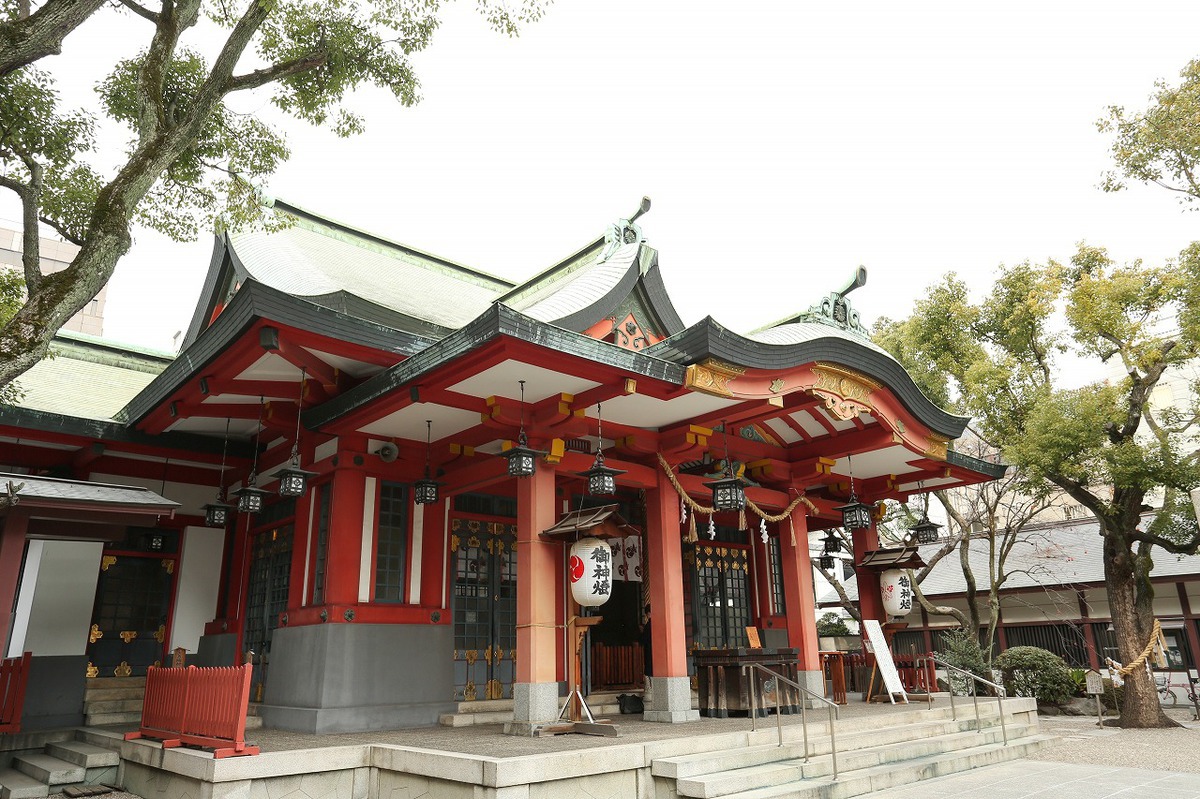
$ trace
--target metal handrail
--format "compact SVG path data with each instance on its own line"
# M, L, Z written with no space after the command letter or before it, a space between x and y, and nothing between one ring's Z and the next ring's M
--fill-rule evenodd
M829 727L831 743L832 779L836 780L838 775L835 728L834 723L839 714L839 708L835 703L777 672L756 663L747 663L742 666L743 675L747 677L747 670L754 669L768 674L771 678L787 684L797 689L808 697L826 704L830 708ZM749 681L751 703L750 712L752 732L756 730L757 706L757 697L756 682L751 675ZM805 762L809 761L808 730L807 726L806 703L801 700L801 711ZM780 692L777 688L775 692L776 715L779 746L783 747L783 740L780 698Z
M1005 690L1003 686L980 677L973 673L952 665L934 656L930 656L930 660L946 669L957 672L971 679L971 694L974 704L977 726L977 732L982 733L983 730L980 721L977 691L974 683L980 683L995 689L998 706L998 711L1004 744L1008 746L1008 741L1003 708L1003 699L1005 695ZM950 685L949 693L953 719L957 720L956 710L955 706L953 685Z

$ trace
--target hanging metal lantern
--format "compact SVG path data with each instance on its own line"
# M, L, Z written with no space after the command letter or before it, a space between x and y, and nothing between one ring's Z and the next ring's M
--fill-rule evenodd
M427 440L426 461L424 473L424 477L414 482L414 500L416 504L423 505L437 503L439 495L439 483L432 479L430 462L431 456L431 420L427 420Z
M542 453L528 447L528 441L522 429L515 445L505 450L503 454L507 461L507 473L513 477L527 477L533 475L536 469L536 458Z
M428 470L427 470L424 478L416 480L414 484L414 499L415 503L420 505L433 504L438 501L439 493L439 483L430 478Z
M587 493L593 496L612 496L616 494L616 486L615 475L625 474L625 470L614 469L606 466L602 451L598 450L592 467L588 470L577 474L588 478Z
M827 555L832 555L842 551L842 543L840 539L833 530L828 530L826 536L823 540L823 552Z
M745 508L745 497L744 488L746 484L740 478L729 476L720 480L704 483L705 486L711 489L713 498L713 506L716 511L737 511Z
M828 554L824 554L819 557L819 562L820 568L826 571L834 570L837 560L833 555Z
M269 496L271 492L256 487L252 485L248 485L231 492L231 496L237 497L237 508L239 512L248 513L256 513L262 510L264 497Z
M921 520L911 528L914 533L919 544L930 544L938 542L940 538L940 532L941 525L931 521L923 514Z
M863 529L868 529L871 525L872 507L858 501L857 497L851 492L849 504L834 508L842 513L843 527L848 531Z
M291 464L277 470L268 476L279 480L279 495L285 497L297 497L305 494L307 487L307 481L319 473L300 469L297 461L293 461Z
M571 546L568 563L569 576L572 598L580 605L586 607L595 607L603 604L611 597L612 577L612 551L607 542L597 538L589 537L580 540Z
M209 527L226 527L230 513L233 509L233 505L223 502L219 499L215 502L204 505L203 507L205 514L205 524Z
M905 569L887 569L880 574L881 594L885 613L894 617L907 615L913 610L913 595L911 579Z

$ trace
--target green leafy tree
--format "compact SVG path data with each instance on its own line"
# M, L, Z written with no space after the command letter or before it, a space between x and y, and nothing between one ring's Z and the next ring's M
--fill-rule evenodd
M835 612L830 611L818 618L816 623L818 635L823 637L840 636L846 636L850 634L849 629L842 618Z
M1114 134L1111 152L1116 168L1104 176L1103 188L1110 191L1123 190L1128 180L1155 184L1178 194L1181 202L1188 204L1200 200L1200 127L1195 123L1200 114L1200 59L1189 63L1181 72L1182 81L1177 87L1159 81L1150 104L1144 111L1132 112L1117 106L1109 107L1107 115L1097 123L1102 132Z
M4 323L14 315L24 299L24 284L17 272L9 269L0 269L0 324ZM11 382L0 389L0 404L13 404L23 397L17 382Z
M1133 662L1148 641L1152 630L1154 589L1149 579L1155 557L1198 552L1200 532L1184 515L1186 492L1200 483L1194 434L1200 408L1155 408L1150 395L1171 372L1183 372L1200 347L1200 244L1186 249L1177 261L1160 266L1114 264L1103 250L1082 245L1069 264L1021 265L1002 269L988 296L974 302L962 281L952 274L933 287L908 320L880 322L878 339L907 364L919 361L928 380L961 411L975 417L980 435L1030 478L1048 481L1092 513L1099 523L1107 591L1120 658ZM1161 713L1152 681L1143 670L1131 674L1124 695L1121 724L1138 728L1173 724ZM1060 384L1060 362L1067 352L1096 364L1119 364L1120 376L1074 388ZM1161 510L1149 521L1143 520L1151 499Z
M283 135L257 116L234 113L225 102L234 95L257 91L285 114L346 136L362 131L364 121L342 103L355 88L368 83L389 90L400 104L411 105L419 100L419 85L410 58L430 44L445 0L241 0L163 0L156 5L120 0L129 37L143 37L145 46L136 58L96 68L110 71L98 86L96 109L64 109L44 56L59 52L68 33L86 23L102 4L96 0L48 0L32 10L27 0L0 0L0 187L13 192L21 203L24 228L23 273L28 297L0 329L0 390L44 356L55 331L100 291L131 244L131 226L139 221L180 240L216 225L241 226L265 221L257 187L290 155ZM541 17L548 0L475 0L479 12L497 31L514 36L521 25ZM41 274L37 232L40 221L81 248L66 270ZM130 133L126 152L94 154L96 120L103 117L124 125ZM194 29L203 17L225 35L210 51ZM96 164L117 161L118 167L107 171Z

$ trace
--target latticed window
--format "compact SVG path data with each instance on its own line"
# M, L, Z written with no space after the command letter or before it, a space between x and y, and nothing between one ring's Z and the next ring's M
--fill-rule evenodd
M404 602L408 535L408 492L406 484L384 482L381 486L376 539L375 600L381 602Z
M771 585L770 584L771 610L773 615L786 615L786 607L784 593L782 559L779 538L773 537L768 539L767 546L767 553Z
M318 510L317 519L317 532L312 601L314 605L324 604L325 587L328 553L328 543L331 514L331 483L325 483L318 488L317 493Z

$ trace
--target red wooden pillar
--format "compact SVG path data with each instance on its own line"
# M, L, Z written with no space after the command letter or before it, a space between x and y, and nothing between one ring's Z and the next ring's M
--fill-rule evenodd
M650 581L651 626L653 677L687 677L687 657L682 570L682 541L680 531L678 498L666 475L659 472L657 488L646 492L647 530L646 542L651 570Z
M786 621L790 646L798 649L798 669L813 672L821 670L816 624L815 605L812 564L808 547L807 515L799 507L792 511L790 528L787 521L781 522L779 531L786 607L787 611Z
M364 520L364 504L366 500L366 475L362 469L345 465L353 459L353 454L343 453L343 465L333 473L329 533L326 551L326 568L323 605L353 605L359 601L359 573L361 560L363 537L373 532L373 521ZM372 530L364 530L364 524L372 524Z
M555 590L557 571L561 561L561 546L558 542L542 539L539 533L555 524L554 493L554 472L542 465L532 476L518 479L518 515L517 538L518 571L517 588L517 646L516 681L520 683L543 683L556 681L557 634L555 628L557 597Z
M874 569L856 568L855 577L858 590L860 618L864 621L871 619L879 621L881 625L887 620L883 607L878 574ZM856 565L862 562L865 553L879 548L879 540L874 518L870 528L852 532L854 561ZM860 633L865 637L865 629Z
M28 518L25 514L11 510L8 514L0 519L0 605L3 609L5 623L3 643L5 653L11 637L13 626L13 613L24 556Z
M421 543L419 604L423 607L440 608L445 594L445 583L448 578L448 544L445 538L447 499L443 498L440 502L424 505L414 505L414 519L420 514L420 535Z

